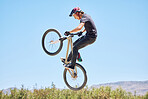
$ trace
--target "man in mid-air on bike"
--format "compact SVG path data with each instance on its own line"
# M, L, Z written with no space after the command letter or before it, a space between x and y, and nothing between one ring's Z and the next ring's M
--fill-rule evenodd
M72 15L75 19L80 20L80 24L74 29L70 31L67 31L63 34L66 36L67 36L71 33L79 32L78 36L81 36L83 32L87 31L86 32L86 34L78 39L73 43L73 55L72 52L69 54L68 61L72 60L70 61L72 62L66 65L65 63L64 67L65 65L65 68L69 69L74 70L75 62L76 64L76 59L78 54L78 50L85 47L86 46L95 42L97 37L97 30L95 25L94 22L90 16L82 11L79 7L75 7L71 12L69 16L71 17ZM81 30L83 27L84 25L85 29L81 31Z

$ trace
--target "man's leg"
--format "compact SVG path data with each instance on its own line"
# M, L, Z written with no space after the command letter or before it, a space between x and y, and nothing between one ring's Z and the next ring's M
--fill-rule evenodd
M89 45L90 41L89 43L89 38L85 36L86 37L84 37L81 39L74 45L73 50L73 55L71 54L72 55L72 59L71 64L74 68L76 61L76 59L78 54L78 50L85 47L85 46Z
M74 69L74 67L76 62L76 58L78 54L78 50L85 47L86 46L95 42L96 38L91 38L86 36L84 37L79 40L77 40L79 41L75 43L73 49L73 56L72 53L68 56L70 56L72 57L71 61L72 60L71 62L72 63L65 66L65 67L69 68ZM69 57L69 58L70 58L71 57Z
M76 40L73 44L74 47L80 40L84 38L84 36L82 36L82 37ZM72 53L71 51L68 57L67 61L70 61L72 57Z

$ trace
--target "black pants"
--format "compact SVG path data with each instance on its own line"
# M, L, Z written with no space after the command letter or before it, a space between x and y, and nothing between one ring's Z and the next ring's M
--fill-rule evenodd
M76 40L73 44L73 56L71 51L71 53L70 53L68 57L68 61L72 60L71 61L71 65L74 66L75 66L76 60L78 54L78 50L87 46L88 45L89 45L95 42L96 38L94 38L87 36L82 36L82 37Z

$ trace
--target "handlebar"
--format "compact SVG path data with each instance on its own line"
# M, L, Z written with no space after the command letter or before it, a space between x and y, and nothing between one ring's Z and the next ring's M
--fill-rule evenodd
M70 35L78 35L80 33L78 32L76 33L70 33Z
M74 35L78 35L80 33L78 32L76 33L72 33L68 34L71 36L69 37L74 37ZM62 40L63 41L67 39L67 37L62 37L58 40Z
M79 35L79 32L75 33L68 34L71 36L69 37L74 37L74 35Z

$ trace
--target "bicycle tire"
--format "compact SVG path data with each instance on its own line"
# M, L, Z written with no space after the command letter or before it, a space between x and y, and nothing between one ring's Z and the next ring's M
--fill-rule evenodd
M82 65L81 65L77 63L76 63L75 67L76 65L78 69L79 67L82 71L84 75L84 81L82 85L80 87L76 88L72 87L68 82L66 76L66 74L68 70L66 69L64 69L63 75L64 81L68 88L70 88L72 90L76 91L80 90L85 87L85 86L87 82L87 75L85 70Z
M53 56L58 54L61 50L63 46L63 41L60 40L57 50L56 50L52 52L47 49L45 45L45 39L48 34L52 33L56 35L57 35L57 40L59 40L61 36L61 34L55 29L49 29L46 31L45 32L42 37L42 47L45 52L49 55Z

